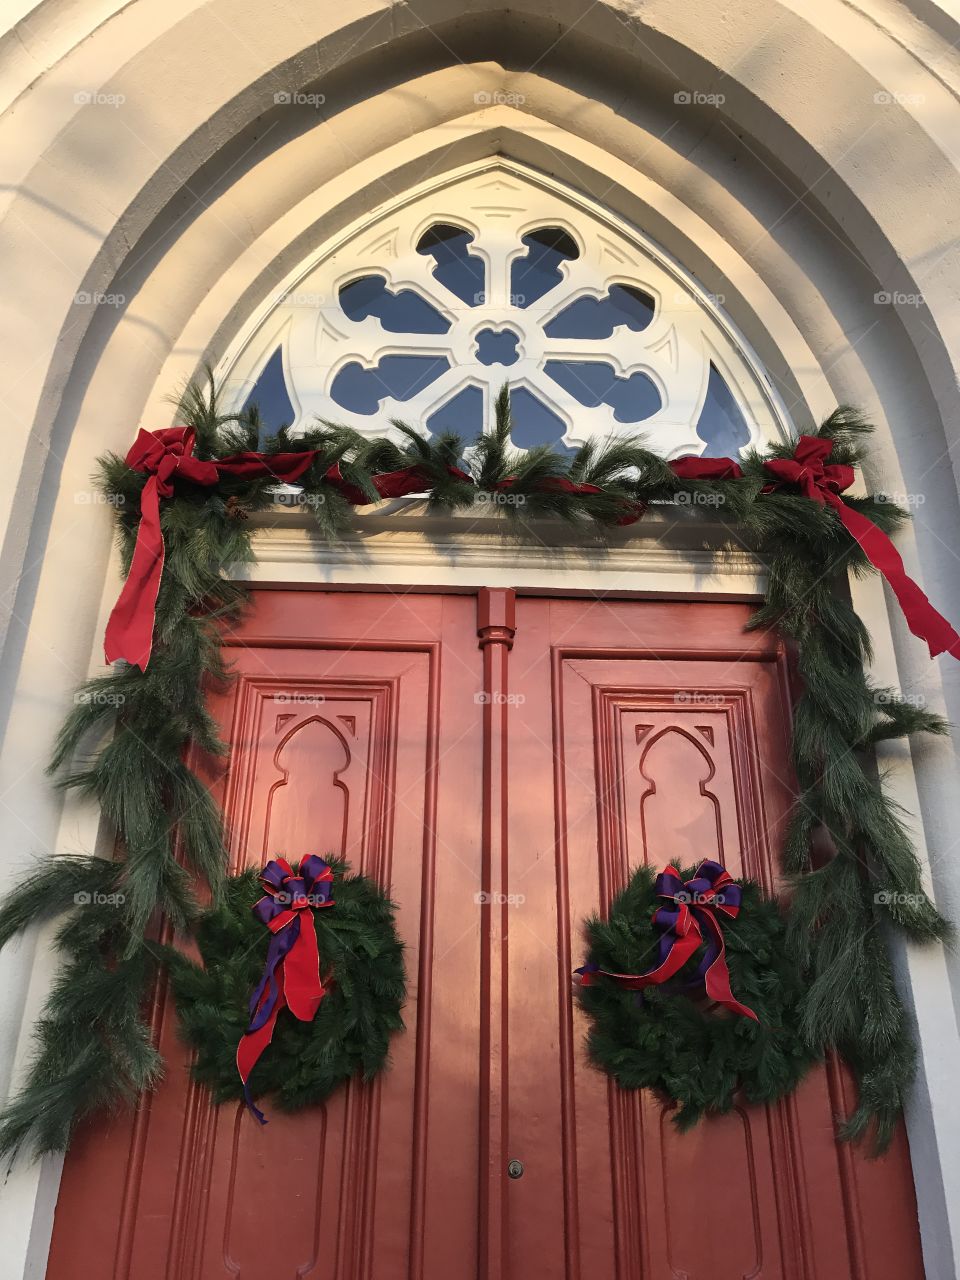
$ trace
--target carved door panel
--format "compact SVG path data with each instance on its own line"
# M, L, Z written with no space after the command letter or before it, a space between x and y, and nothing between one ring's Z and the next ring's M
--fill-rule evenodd
M209 705L231 747L227 775L207 775L225 811L232 867L261 864L264 853L295 857L335 852L386 888L398 905L398 929L407 946L406 1031L394 1039L390 1069L369 1087L352 1083L321 1106L291 1116L268 1104L269 1124L260 1128L240 1105L210 1106L205 1091L190 1084L172 1010L160 994L155 1015L168 1078L136 1115L82 1130L69 1154L58 1206L49 1275L90 1280L336 1280L455 1276L462 1265L464 1240L474 1252L477 1228L478 967L479 799L480 724L473 697L481 679L473 598L264 591L227 646L237 677L225 692L212 692Z
M231 748L227 769L206 775L225 813L233 867L261 863L264 854L338 853L391 890L407 951L407 1032L395 1040L391 1070L371 1086L350 1085L323 1106L289 1117L272 1107L265 1130L238 1106L214 1107L190 1079L165 992L157 991L153 1017L169 1076L135 1115L83 1127L66 1162L47 1277L57 1280L587 1280L921 1280L915 1201L905 1139L875 1164L835 1141L835 1115L848 1109L849 1081L834 1063L813 1072L795 1096L772 1108L743 1108L679 1136L663 1099L619 1091L585 1059L585 1021L571 994L571 972L582 960L581 922L593 909L605 910L634 865L713 858L776 889L778 852L792 792L786 662L775 637L742 631L751 609L742 604L519 598L504 588L467 596L260 591L242 625L225 639L238 678L209 702Z
M874 1163L834 1141L835 1115L847 1109L849 1083L833 1063L813 1072L797 1094L776 1107L743 1108L680 1135L670 1121L670 1104L649 1094L622 1092L589 1065L585 1051L586 1019L570 996L570 973L582 960L581 922L591 911L605 911L633 865L718 858L734 873L755 877L768 889L778 888L778 852L791 795L787 666L775 638L742 631L750 609L739 604L518 600L516 637L505 685L510 691L509 875L503 912L508 954L509 1153L526 1167L504 1200L510 1277L709 1280L829 1280L922 1277L911 1171L902 1133L885 1159Z

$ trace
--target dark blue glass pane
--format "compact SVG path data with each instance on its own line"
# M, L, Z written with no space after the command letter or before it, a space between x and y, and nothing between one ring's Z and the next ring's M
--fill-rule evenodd
M661 403L659 392L649 377L640 372L624 377L617 375L612 366L603 362L583 361L549 360L545 366L545 372L587 408L606 404L613 408L616 421L626 423L640 422L659 410Z
M344 409L357 413L370 415L377 412L383 399L390 397L401 401L409 399L433 381L450 367L447 358L437 356L389 355L383 357L374 369L366 369L358 362L351 362L341 368L334 379L331 388L331 397Z
M439 334L448 332L450 324L430 303L411 290L406 289L393 293L386 286L385 277L372 275L354 281L342 287L339 292L340 306L350 320L359 321L374 315L385 330L395 333Z
M515 363L519 358L517 347L519 339L517 334L507 329L500 331L489 328L480 331L476 336L477 350L477 360L486 365L496 364L507 365Z
M481 305L485 300L485 264L482 258L470 252L469 246L474 240L473 235L458 227L447 224L436 224L423 235L417 245L417 252L433 257L435 265L432 271L433 276L457 297L469 306Z
M458 392L426 419L426 426L431 433L453 432L462 436L466 442L470 442L481 432L483 425L483 392L478 386L468 386Z
M540 445L549 445L559 452L566 454L574 452L561 443L565 428L563 420L535 395L526 388L521 387L510 391L511 413L511 436L515 445L524 449L530 449Z
M711 362L707 393L696 429L697 435L707 443L706 456L737 456L741 448L749 442L750 434L747 423L725 381Z
M586 297L578 299L562 310L555 318L545 325L544 331L548 337L598 339L610 337L618 326L625 326L636 333L645 329L653 319L655 308L654 300L638 288L622 285L612 285L605 298L598 299Z
M523 236L521 242L527 249L527 254L511 263L511 300L513 305L524 309L543 296L558 284L563 277L559 267L562 262L578 258L579 250L572 238L559 228L543 228Z
M281 348L278 347L264 367L244 403L244 411L255 404L258 408L262 425L262 436L272 436L283 426L292 425L295 415L285 380Z

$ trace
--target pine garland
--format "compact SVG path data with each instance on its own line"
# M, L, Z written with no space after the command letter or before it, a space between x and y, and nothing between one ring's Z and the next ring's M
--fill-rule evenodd
M265 453L316 448L318 457L298 484L322 534L335 541L349 528L354 509L326 476L331 467L375 501L374 475L415 465L425 474L429 509L465 508L509 479L512 501L501 508L519 538L534 519L558 516L598 539L634 504L681 502L712 514L721 510L733 544L758 547L770 563L767 598L752 625L778 627L795 642L804 690L797 704L793 753L800 791L785 851L785 868L798 881L789 939L795 959L813 974L803 1005L803 1030L812 1053L831 1043L841 1049L860 1077L860 1102L844 1133L859 1137L873 1125L878 1148L888 1142L916 1068L912 1032L893 980L883 933L890 929L913 941L944 939L950 930L923 891L919 865L899 813L871 768L870 748L878 739L947 731L942 721L871 685L864 671L870 639L842 592L843 576L870 567L831 509L784 490L764 494L763 455L749 454L738 481L683 481L633 436L586 444L569 460L544 447L521 453L511 445L508 389L497 398L495 427L469 446L452 434L432 438L395 421L396 438L373 440L329 422L294 438L284 430L262 447L257 413L223 414L211 374L208 386L190 386L180 402L179 421L196 431L196 456L205 460L260 447ZM125 850L122 865L102 872L88 859L89 873L109 876L124 900L101 912L81 908L60 934L68 961L36 1032L37 1056L22 1091L0 1117L0 1154L63 1148L77 1117L93 1107L150 1085L158 1070L138 1012L154 970L147 930L158 912L182 931L196 919L193 880L206 880L216 899L222 892L226 862L220 816L203 786L184 763L188 746L224 753L201 694L204 681L225 678L216 625L242 609L244 590L224 577L227 568L253 559L246 514L273 505L271 481L223 477L214 489L177 480L174 497L160 504L166 563L157 603L153 654L146 673L129 667L85 683L59 738L50 770L86 758L59 783L97 800ZM99 485L116 511L124 569L132 558L144 478L114 454L100 461ZM869 427L854 411L840 408L819 429L834 445L834 461L859 463ZM49 907L19 891L0 908L0 944ZM95 971L104 985L118 984L118 1003L89 1001L89 1017L77 1018L69 994ZM908 517L894 503L844 498L887 533ZM815 833L834 848L832 860L813 870L809 849ZM555 479L600 487L600 494L562 492ZM463 466L470 479L452 477L450 465ZM774 447L767 456L790 456L789 446Z
M355 1074L367 1082L387 1065L390 1036L404 1027L400 1013L405 997L403 950L394 926L394 906L371 880L349 873L347 863L327 856L333 875L333 908L311 913L317 934L322 976L333 975L313 1022L301 1022L282 1009L271 1044L250 1074L251 1095L271 1094L282 1109L295 1110L321 1101ZM166 954L183 1037L196 1052L194 1079L210 1088L217 1103L243 1097L236 1061L237 1045L249 1022L249 999L261 976L269 935L250 909L262 895L255 868L227 880L220 903L202 914L196 929L203 967L170 948Z
M691 1127L706 1113L726 1113L735 1105L737 1090L751 1103L770 1103L792 1091L817 1056L802 1027L806 976L785 947L786 924L775 901L765 898L756 882L740 879L743 895L739 916L721 920L733 995L757 1014L758 1023L738 1015L711 1011L676 989L693 976L704 949L703 945L670 984L646 987L642 993L625 990L610 979L596 976L593 985L581 988L580 999L592 1022L587 1045L593 1062L625 1088L651 1087L679 1103L673 1119L682 1131ZM638 974L648 970L657 951L657 932L651 920L657 904L653 871L641 866L615 898L606 921L595 915L584 925L590 960L609 972ZM680 873L684 881L693 874L693 868Z

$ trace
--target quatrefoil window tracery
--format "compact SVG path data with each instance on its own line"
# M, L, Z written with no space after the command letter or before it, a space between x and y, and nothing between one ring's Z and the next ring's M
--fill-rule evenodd
M368 434L380 434L393 416L436 430L454 429L469 437L488 423L492 398L503 381L510 381L516 445L548 443L561 450L612 432L643 431L652 446L671 456L683 452L731 453L781 433L758 376L702 300L634 241L511 171L480 170L441 193L448 207L440 215L436 193L371 221L362 233L316 263L272 307L228 362L236 404L257 400L267 426L307 426L313 417L346 421Z

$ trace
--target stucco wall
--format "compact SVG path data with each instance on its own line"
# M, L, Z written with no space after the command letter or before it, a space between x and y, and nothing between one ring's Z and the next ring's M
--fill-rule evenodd
M309 4L304 0L49 0L36 6L17 0L3 10L12 27L0 40L1 102L0 258L5 465L0 473L0 733L0 890L32 856L97 842L96 816L72 803L65 812L41 770L75 684L88 670L115 582L109 512L88 502L91 461L107 447L123 451L140 422L168 423L166 394L204 358L218 359L242 322L314 245L390 194L478 158L501 153L588 193L658 241L716 294L758 353L801 430L840 400L861 404L879 425L869 483L916 499L914 527L898 540L908 567L949 615L960 616L960 518L956 458L960 348L960 119L957 21L933 4L756 1L734 5L521 0L505 10L491 3ZM904 986L915 1004L925 1064L909 1120L929 1276L954 1277L960 1252L960 1156L951 1131L953 1084L959 1069L960 960L929 951L902 957ZM914 813L937 901L956 918L959 813L955 743L922 743L890 750L891 784ZM877 640L878 673L960 722L960 665L929 661L876 582L855 588ZM41 940L29 937L0 956L0 1089L21 1070L52 962ZM0 1199L0 1226L10 1276L42 1275L57 1169L17 1168ZM323 109L274 101L278 93L322 92Z

